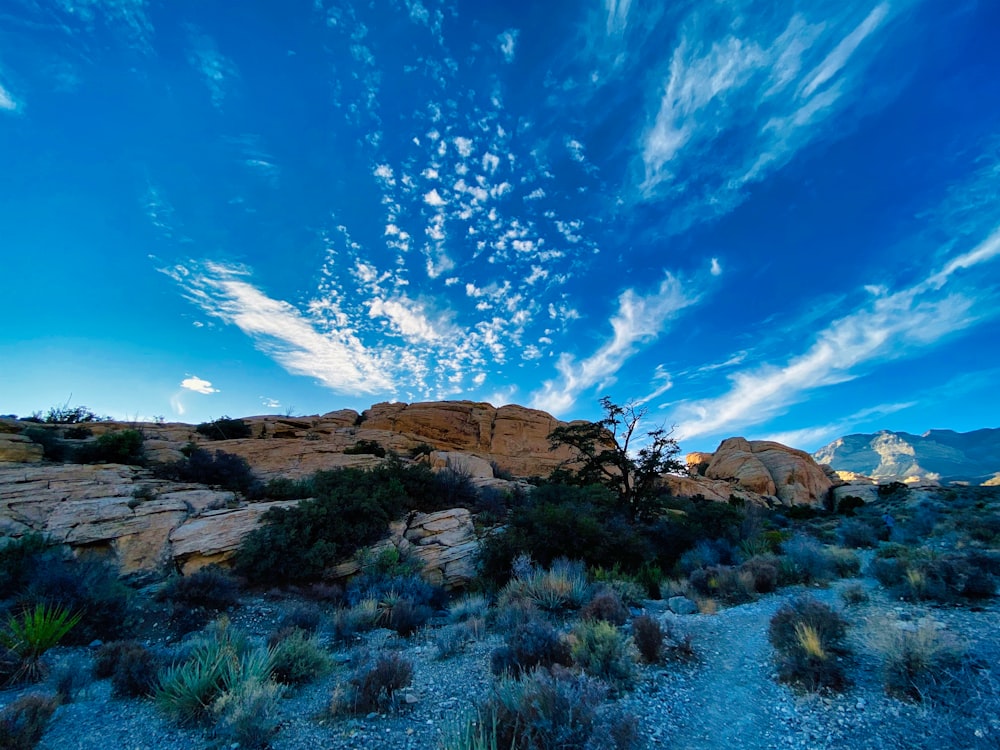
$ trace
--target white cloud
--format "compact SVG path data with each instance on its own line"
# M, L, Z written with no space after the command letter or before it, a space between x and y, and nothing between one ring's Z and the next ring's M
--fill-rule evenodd
M795 430L765 434L760 439L769 440L803 450L813 451L832 440L845 434L857 431L857 425L864 420L889 415L916 406L918 402L905 402L902 403L883 404L861 410L841 420L825 424Z
M265 408L270 409L277 409L281 407L280 402L276 399L265 397L261 397L261 403Z
M386 301L377 297L369 302L369 315L374 318L379 317L386 319L390 324L391 328L406 338L418 342L433 342L443 337L448 327L432 322L421 305L405 297ZM446 329L441 332L438 327Z
M0 83L0 110L3 110L11 112L15 112L21 107L18 103L5 87Z
M715 276L719 276L722 272L722 268L718 258L714 257L711 260L710 271L711 275Z
M656 339L663 331L664 326L677 312L698 301L696 296L688 296L677 279L668 273L656 291L646 296L641 296L629 288L619 296L617 313L609 320L614 334L594 354L579 362L566 352L560 356L557 366L560 376L558 380L546 380L541 390L534 392L531 402L534 407L556 414L563 413L571 407L582 392L596 386L610 384L617 372L641 345Z
M999 225L975 248L951 261L941 270L912 286L893 293L879 293L864 307L830 324L816 335L814 342L805 352L780 365L765 365L732 375L730 390L719 397L686 403L679 406L674 416L678 439L734 430L763 422L800 400L811 390L855 379L866 365L902 357L979 321L973 310L975 299L962 292L941 293L950 278L958 271L1000 257L1000 229Z
M892 14L902 10L882 3L862 17L849 4L835 10L832 16L809 20L810 10L787 13L785 22L736 25L722 22L733 11L727 6L701 7L689 16L652 100L652 116L639 142L641 179L637 181L637 197L644 200L673 199L673 231L681 231L695 221L729 211L742 201L746 184L757 182L789 161L797 152L823 135L836 135L846 129L843 120L833 118L867 93L866 76L885 41ZM870 106L881 106L892 97L891 84L886 83Z
M453 141L459 154L464 158L471 156L473 148L473 142L471 139L463 137L456 137Z
M424 195L424 202L428 205L438 207L446 205L446 201L442 198L436 189L433 189Z
M161 270L182 286L188 299L201 307L206 313L238 328L254 340L257 347L292 373L313 377L336 392L354 394L367 394L393 390L393 381L388 368L376 354L366 349L357 338L348 332L321 333L289 303L271 298L245 280L249 273L245 268L212 263L190 268L179 266Z
M583 143L575 139L567 139L566 144L567 149L569 152L572 159L578 163L582 163L586 160Z
M233 80L239 78L239 72L235 64L218 50L213 40L203 33L191 27L190 32L192 48L188 56L189 63L201 73L210 93L213 105L217 108L221 108Z
M628 23L628 15L631 4L631 0L605 0L605 6L607 10L607 32L609 35L622 34L626 30Z
M207 395L220 392L219 389L213 388L211 382L200 378L196 376L188 376L179 384L183 388L200 394Z
M502 32L498 37L498 42L505 61L509 63L513 61L516 53L517 39L519 35L519 30L513 29Z

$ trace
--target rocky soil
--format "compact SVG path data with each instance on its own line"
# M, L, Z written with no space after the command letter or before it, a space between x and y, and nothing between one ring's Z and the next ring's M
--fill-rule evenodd
M927 607L890 601L871 579L858 579L872 595L868 602L844 607L839 593L854 581L839 581L827 588L808 588L810 594L843 610L851 623L849 638L852 652L846 668L852 684L842 693L804 693L776 681L767 631L769 620L782 603L805 590L799 586L709 615L674 615L660 602L647 601L647 610L678 632L692 635L696 658L642 669L634 689L619 699L621 707L637 716L649 748L740 748L744 750L846 748L900 750L914 748L995 748L1000 746L1000 694L995 687L1000 609L995 601L980 609ZM434 640L436 629L430 626L408 640L386 631L370 632L354 649L398 650L414 663L414 679L397 712L387 715L329 718L323 713L336 686L347 675L351 649L334 648L338 669L317 683L287 695L282 702L281 728L273 741L274 750L440 748L443 735L463 721L490 686L489 658L502 636L493 632L450 659L438 660ZM142 750L182 750L218 747L202 730L179 728L163 717L150 701L112 698L108 681L91 681L71 702L59 708L39 746L42 750L102 750L109 747ZM953 686L940 688L922 705L886 697L881 685L877 635L889 628L910 626L925 617L966 642L970 661L989 667L962 671ZM232 612L233 624L261 637L275 625L288 601L250 598ZM86 649L56 649L53 676L63 668L87 669L91 657ZM0 705L5 705L26 690L0 692ZM163 639L152 630L147 635L151 644Z

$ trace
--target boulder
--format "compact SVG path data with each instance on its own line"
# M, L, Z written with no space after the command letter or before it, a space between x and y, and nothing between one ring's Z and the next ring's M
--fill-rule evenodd
M436 471L443 471L450 470L467 477L471 480L491 480L495 478L492 466L489 462L476 456L452 451L434 451L429 456L430 466Z
M723 441L712 457L705 471L706 478L732 481L742 488L759 495L774 497L783 505L824 505L834 482L809 454L771 441L749 441L743 438L735 437Z
M667 606L670 611L679 615L692 615L698 613L698 608L696 603L684 596L674 596L667 599Z

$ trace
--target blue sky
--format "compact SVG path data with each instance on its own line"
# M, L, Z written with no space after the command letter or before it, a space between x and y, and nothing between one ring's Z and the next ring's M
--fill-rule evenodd
M7 0L0 7L0 246L5 324L0 329L0 412L24 415L69 401L118 417L200 421L225 414L316 413L392 400L468 399L535 406L565 418L596 419L601 395L644 403L651 424L673 425L683 450L710 450L729 435L776 439L810 450L849 432L999 426L1000 156L1000 7L991 2L912 0L771 3L762 1L480 3L403 0L226 3L129 0Z

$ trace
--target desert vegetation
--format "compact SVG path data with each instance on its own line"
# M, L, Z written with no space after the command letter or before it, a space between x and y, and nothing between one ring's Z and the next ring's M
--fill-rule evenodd
M43 747L75 705L128 707L190 746L261 748L336 747L548 748L642 748L656 741L685 743L691 713L723 734L730 730L718 704L723 691L746 683L746 700L825 706L869 714L897 733L921 716L920 746L991 747L1000 739L996 633L1000 497L986 488L948 488L915 496L905 485L889 486L869 503L856 498L829 509L768 508L671 496L647 476L674 467L676 445L660 430L631 458L640 413L605 402L607 419L594 427L553 433L554 442L572 445L585 460L525 487L479 489L463 474L388 454L375 468L325 470L305 478L260 480L245 459L191 445L182 460L155 467L156 476L228 488L244 503L267 499L299 500L294 506L269 510L226 568L210 566L185 574L123 581L108 559L69 552L50 539L30 534L0 545L0 747ZM478 519L482 550L478 576L463 590L448 591L424 578L420 562L401 548L376 546L391 523L414 511L429 512L464 506ZM245 438L227 417L205 426L207 440ZM359 570L348 579L331 580L329 570L349 557ZM382 446L357 442L354 452L375 456ZM692 703L670 705L681 689L691 689Z

